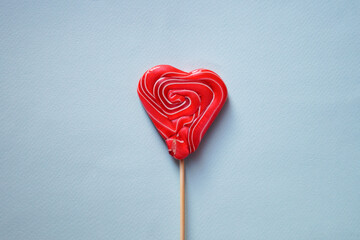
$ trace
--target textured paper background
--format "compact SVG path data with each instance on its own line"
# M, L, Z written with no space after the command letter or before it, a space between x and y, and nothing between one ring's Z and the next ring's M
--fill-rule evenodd
M360 240L360 7L357 1L199 1L16 1L0 1L0 240L137 239L179 239L179 179L177 162L171 159L164 144L144 111L136 94L137 81L146 69L158 64L170 64L187 71L202 67L214 70L223 78L229 88L229 100L197 151L187 162L187 235L189 240L212 239L287 239L334 239Z

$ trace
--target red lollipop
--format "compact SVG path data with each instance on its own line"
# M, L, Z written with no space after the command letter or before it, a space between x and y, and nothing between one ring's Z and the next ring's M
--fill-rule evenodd
M209 127L219 113L227 98L227 90L225 84L217 74L212 71L205 69L199 69L189 72L185 72L168 65L158 65L148 70L142 77L139 82L138 89L138 93L144 107L161 136L165 139L170 154L177 159L183 159L196 150Z
M170 154L175 158L180 160L180 239L185 240L185 171L184 160L188 155L196 150L206 132L220 111L226 100L227 96L227 90L225 84L217 74L212 71L205 69L199 69L189 72L185 72L168 65L159 65L147 70L140 80L138 86L138 94L143 105L153 123L167 144Z

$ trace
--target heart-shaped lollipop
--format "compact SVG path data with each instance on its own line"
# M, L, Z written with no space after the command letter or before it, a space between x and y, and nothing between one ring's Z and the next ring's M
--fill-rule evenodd
M140 80L138 86L138 94L143 105L153 123L161 135L165 140L171 155L177 159L183 159L196 150L202 138L220 111L226 100L227 96L227 90L225 84L217 74L212 71L205 69L199 69L189 72L185 72L168 65L159 65L147 70Z

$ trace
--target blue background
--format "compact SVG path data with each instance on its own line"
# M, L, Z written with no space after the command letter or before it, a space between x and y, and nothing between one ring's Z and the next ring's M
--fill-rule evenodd
M202 67L214 70L222 77L229 90L229 99L198 149L187 161L187 236L189 240L212 239L287 239L334 239L359 240L360 234L360 1L199 1L14 1L0 1L0 240L137 239L179 239L179 176L177 162L168 155L166 146L143 109L136 93L137 81L147 69L158 64L169 64L186 71Z

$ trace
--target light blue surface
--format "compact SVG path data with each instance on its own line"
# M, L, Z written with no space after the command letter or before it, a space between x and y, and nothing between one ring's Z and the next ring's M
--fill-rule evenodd
M222 77L229 89L229 100L196 152L187 161L187 239L301 240L305 239L360 240L360 1L286 1L242 2L204 1L200 2L108 1L11 1L0 1L0 240L139 239L179 239L179 178L178 167L144 111L136 93L138 79L149 68L158 64L169 64L187 71L202 67L212 69Z

